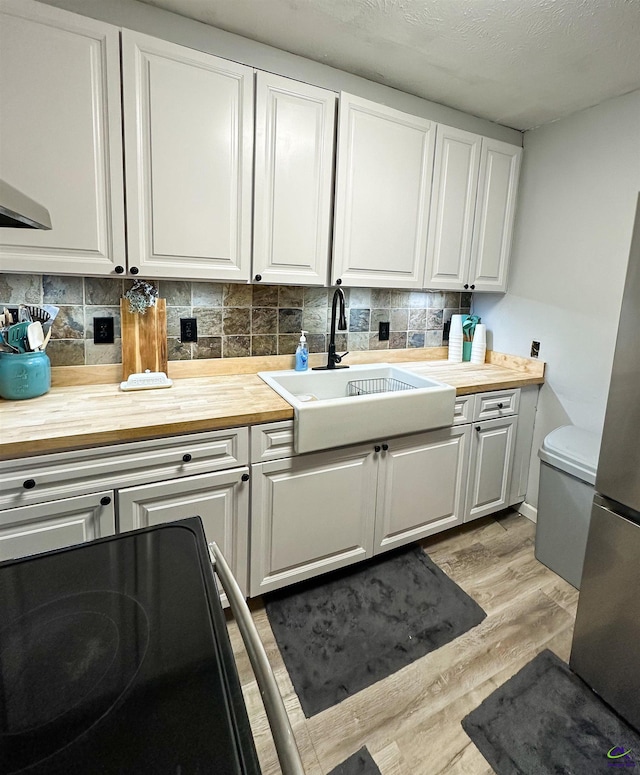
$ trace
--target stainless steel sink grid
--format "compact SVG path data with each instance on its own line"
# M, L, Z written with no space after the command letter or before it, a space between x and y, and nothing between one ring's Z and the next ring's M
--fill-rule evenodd
M414 386L393 378L377 378L373 379L366 379L349 381L347 387L347 396L368 395L378 393L393 392L417 389Z

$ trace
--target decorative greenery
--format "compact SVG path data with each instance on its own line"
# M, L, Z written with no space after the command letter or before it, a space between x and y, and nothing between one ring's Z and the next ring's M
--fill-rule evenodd
M124 297L128 299L129 303L130 312L145 315L147 309L154 306L158 295L158 291L153 284L141 279L136 279L130 289L124 293Z

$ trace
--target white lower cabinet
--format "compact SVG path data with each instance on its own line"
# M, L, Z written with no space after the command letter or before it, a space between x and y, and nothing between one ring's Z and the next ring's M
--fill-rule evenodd
M0 512L0 561L57 549L115 534L115 523L113 491L104 491L86 495L49 501L37 504L10 509Z
M243 467L213 473L122 489L118 491L119 532L157 525L199 515L202 521L207 541L217 543L230 566L242 590L246 593L247 577L248 516L249 495L248 467Z
M371 527L376 505L377 457L371 444L288 458L252 465L251 554L250 595L253 596L373 556L373 533Z
M471 457L465 514L465 523L507 507L510 493L510 481L518 416L512 415L506 417L479 422L473 425L471 444Z
M391 440L382 454L375 524L375 554L463 523L469 451L470 428L468 424Z

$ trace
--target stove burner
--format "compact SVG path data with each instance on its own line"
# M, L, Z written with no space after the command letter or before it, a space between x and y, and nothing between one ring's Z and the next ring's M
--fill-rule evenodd
M125 693L135 678L145 657L149 640L149 624L145 611L137 601L127 595L110 591L89 591L54 600L30 611L0 630L0 749L3 771L8 775L28 769L70 745L107 715Z

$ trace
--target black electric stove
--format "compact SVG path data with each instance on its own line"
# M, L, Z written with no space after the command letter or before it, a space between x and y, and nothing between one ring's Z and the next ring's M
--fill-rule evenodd
M0 563L0 773L56 774L167 773L174 775L233 775L260 771L200 519L192 518L37 556Z

